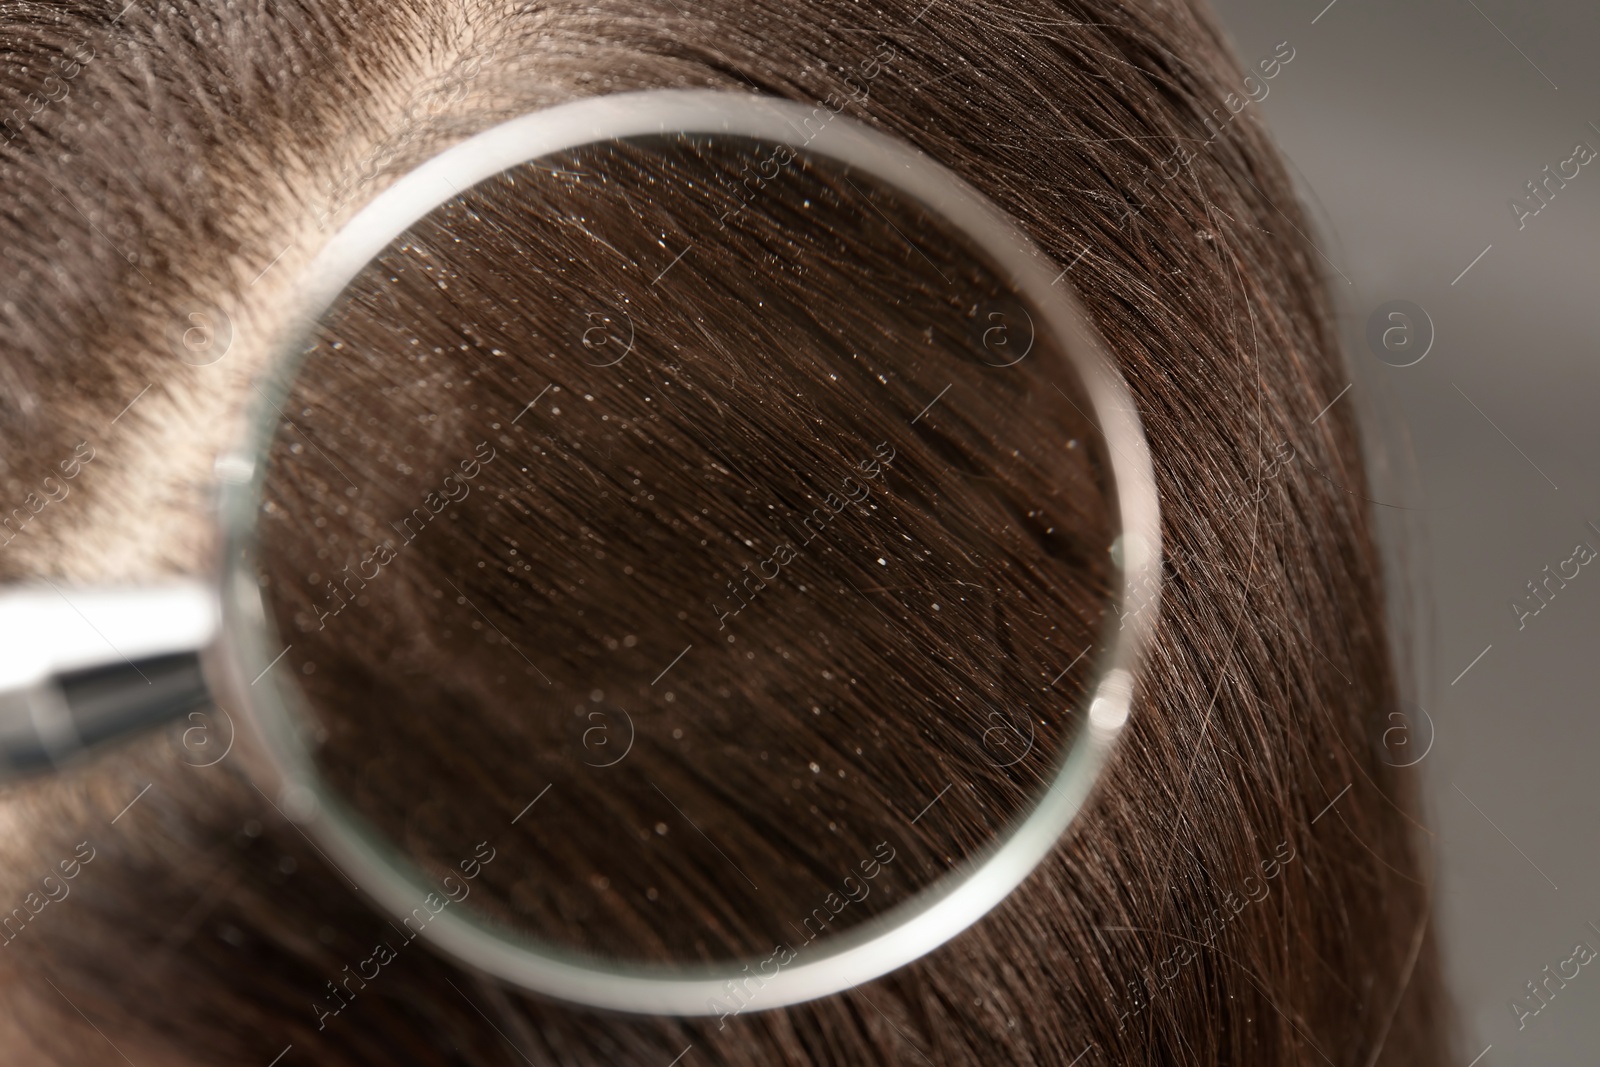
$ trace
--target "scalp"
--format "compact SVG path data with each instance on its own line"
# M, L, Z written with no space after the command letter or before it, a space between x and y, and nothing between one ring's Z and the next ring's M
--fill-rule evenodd
M691 1043L710 1063L1071 1062L1091 1045L1114 1062L1433 1064L1448 1053L1409 778L1379 760L1370 738L1398 699L1353 422L1341 407L1312 422L1343 380L1330 308L1289 182L1264 133L1248 115L1208 142L1203 120L1240 77L1208 13L1185 3L1131 9L1096 3L869 8L860 4L596 2L592 4L222 4L14 6L0 16L6 101L68 87L0 147L0 249L8 275L0 312L0 485L11 508L85 441L96 458L0 552L0 576L137 580L207 565L212 457L230 438L279 329L287 289L330 233L382 187L447 144L511 115L575 96L653 86L753 88L814 103L886 38L901 55L858 113L926 150L1013 213L1070 276L1128 378L1152 443L1171 553L1158 642L1127 743L1090 812L1020 892L947 949L864 990L730 1024L610 1018L517 996L419 951L350 1023L323 1034L306 1005L327 976L368 950L382 922L230 767L188 768L169 738L156 738L58 779L8 792L0 890L19 900L32 876L88 837L102 850L70 900L7 948L8 1024L59 1063L102 1062L103 1048L40 980L47 973L140 1063L267 1061L288 1043L326 1063L487 1063L510 1058L504 1043L559 1063L667 1062ZM201 368L178 359L172 333L220 310L233 327L227 356ZM1207 934L1207 924L1283 844L1293 846L1268 896ZM1308 463L1267 482L1261 473L1283 442ZM152 791L115 827L109 819L149 783ZM1193 147L1193 161L1166 177L1179 144ZM1312 823L1332 797L1353 782L1337 809Z

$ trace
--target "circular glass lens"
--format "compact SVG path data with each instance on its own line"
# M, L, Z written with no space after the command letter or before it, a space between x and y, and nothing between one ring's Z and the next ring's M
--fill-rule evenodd
M275 671L318 779L348 819L435 892L403 921L406 938L448 913L559 958L654 972L716 967L769 977L886 923L886 916L990 855L1038 806L1077 743L1127 603L1113 458L1070 344L968 234L895 185L803 146L731 134L667 134L600 140L523 163L463 189L388 241L321 314L276 416L260 492L255 562L270 627L289 650Z

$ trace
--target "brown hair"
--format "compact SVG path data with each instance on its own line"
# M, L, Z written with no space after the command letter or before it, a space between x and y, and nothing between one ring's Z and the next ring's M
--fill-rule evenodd
M1136 10L1098 3L979 9L724 4L665 11L619 0L594 6L289 9L266 14L206 6L10 15L7 93L25 98L2 152L18 207L0 222L17 273L5 297L4 490L32 519L0 552L5 577L135 578L202 565L206 451L248 396L282 290L330 225L439 145L499 118L572 95L663 85L756 89L848 112L908 140L994 198L1065 268L1133 390L1156 460L1169 562L1157 637L1129 734L1087 812L1031 880L974 928L927 958L866 987L795 1008L692 1020L611 1016L520 995L413 946L330 1022L312 1009L389 928L226 758L203 768L176 731L14 793L4 889L24 913L4 935L9 1041L60 1062L103 1062L107 1040L138 1063L307 1059L319 1063L671 1062L980 1062L1437 1063L1450 1053L1409 777L1381 760L1377 740L1398 697L1353 420L1341 406L1312 421L1342 384L1331 314L1287 179L1253 116L1206 124L1241 79L1208 17L1183 4ZM675 650L632 618L648 602L708 640L726 619L699 605L743 564L773 558L778 528L754 529L752 509L810 509L824 485L881 462L873 493L923 551L892 557L911 572L899 589L754 601L750 643L677 668L680 699L758 708L778 762L834 745L806 796L822 812L856 779L908 813L942 755L982 736L953 716L931 742L901 713L911 697L971 694L1036 712L1045 680L1094 632L1096 512L1088 456L1094 437L1069 398L1035 386L1007 397L981 363L908 365L893 340L932 318L940 352L956 352L963 309L891 302L954 263L956 251L929 245L926 265L880 234L805 226L802 174L747 197L724 186L634 198L643 216L631 231L620 198L663 178L644 160L573 160L555 170L609 176L604 190L550 174L473 189L363 273L325 332L277 437L266 575L284 631L333 636L293 661L337 740L392 705L341 698L385 678L395 703L482 699L503 684L561 691L561 706L583 705L599 662L630 691ZM330 761L374 806L452 781L512 815L531 791L490 739L448 735L415 716L390 751ZM688 313L648 283L678 249L655 244L669 215L691 234L728 220L816 271L755 277L737 259L684 259L673 267L730 298ZM527 906L546 936L622 931L658 878L693 882L694 864L666 851L597 894ZM888 524L843 507L828 535L881 552L810 562L831 578L883 571ZM582 342L594 296L622 291L600 313L650 324L630 359L606 368ZM900 847L927 863L978 822L981 802L1016 803L957 791L950 823L915 823ZM746 951L737 879L702 879L691 918ZM706 795L726 769L645 730L668 787ZM887 339L828 394L820 320ZM850 722L902 731L894 774L871 780L842 739ZM175 360L172 327L215 322L231 318L232 350L210 367ZM452 609L462 621L454 643L409 646L413 676L394 672L392 633ZM575 872L622 839L588 848L553 803L539 842ZM33 481L85 441L97 450L60 503L32 508ZM783 685L844 658L855 673L827 693L829 720ZM422 805L394 826L453 849L475 832ZM780 809L724 804L735 849L757 849ZM412 555L369 591L374 529L388 520ZM85 841L69 896L35 911L35 870L55 870ZM559 433L517 412L546 383L573 408ZM950 620L910 605L944 578L933 560L959 559ZM971 374L963 403L900 431L945 381ZM774 362L724 342L739 333L810 356ZM594 226L541 224L591 195ZM509 908L530 871L490 864ZM665 552L649 532L706 541L706 556ZM469 488L478 522L428 503ZM642 590L609 568L660 562ZM613 925L561 922L580 903ZM346 594L368 614L323 618ZM616 809L651 834L636 797ZM596 255L591 235L637 243ZM502 721L492 739L529 739Z

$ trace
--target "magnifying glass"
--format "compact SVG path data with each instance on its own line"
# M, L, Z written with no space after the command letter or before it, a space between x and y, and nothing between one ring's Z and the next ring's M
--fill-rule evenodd
M746 94L672 90L589 98L517 118L447 150L388 188L331 240L311 268L241 444L217 460L222 556L215 581L140 590L16 589L0 598L0 627L13 638L0 697L0 751L14 772L58 766L83 749L186 714L212 699L238 716L241 759L263 790L392 921L395 947L414 938L525 989L603 1009L687 1015L763 1010L833 994L916 960L977 921L1043 860L1080 810L1126 719L1159 592L1159 514L1149 455L1131 397L1058 266L974 188L912 147L827 109Z

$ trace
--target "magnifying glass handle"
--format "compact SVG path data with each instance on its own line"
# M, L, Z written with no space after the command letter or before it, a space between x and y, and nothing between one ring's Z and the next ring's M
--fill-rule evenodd
M42 584L0 587L0 781L47 771L92 748L168 722L211 702L200 668L199 652L215 638L219 617L217 590L200 582L180 581L135 588L61 586L47 581Z

